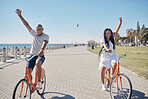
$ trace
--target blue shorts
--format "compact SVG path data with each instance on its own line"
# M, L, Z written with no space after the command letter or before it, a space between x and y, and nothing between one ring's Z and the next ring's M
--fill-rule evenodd
M35 68L36 60L41 60L43 65L43 62L44 64L45 59L44 55L39 57L38 56L34 56L33 58L29 60L27 64L28 68L31 68L33 71L34 66ZM28 59L32 57L34 55L30 55L28 58Z

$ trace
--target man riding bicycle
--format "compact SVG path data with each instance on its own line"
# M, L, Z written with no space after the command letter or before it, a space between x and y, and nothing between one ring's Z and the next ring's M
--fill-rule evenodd
M41 66L45 60L44 54L45 52L44 53L47 43L48 45L49 40L49 36L43 32L44 29L42 25L40 24L39 23L36 27L36 31L31 28L27 21L23 18L21 14L21 10L17 9L16 8L16 12L19 17L30 33L33 37L33 42L31 48L30 55L31 53L30 57L35 56L29 60L28 63L28 69L30 77L32 80L32 76L31 74L35 65L36 65L37 69L37 74L38 80L36 88L39 89L41 89Z

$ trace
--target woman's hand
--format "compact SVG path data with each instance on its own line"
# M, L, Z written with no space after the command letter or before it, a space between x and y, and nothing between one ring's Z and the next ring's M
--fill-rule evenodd
M107 51L108 53L112 53L112 50L111 49L107 49Z

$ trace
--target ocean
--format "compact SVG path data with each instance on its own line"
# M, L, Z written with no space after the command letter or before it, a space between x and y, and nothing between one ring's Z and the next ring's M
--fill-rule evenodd
M31 44L0 44L0 48L1 50L4 46L6 48L7 45L9 49L10 48L14 46L14 47L23 48L24 48L25 45L28 49L29 48L31 47ZM72 44L49 44L47 46L62 45L74 45Z

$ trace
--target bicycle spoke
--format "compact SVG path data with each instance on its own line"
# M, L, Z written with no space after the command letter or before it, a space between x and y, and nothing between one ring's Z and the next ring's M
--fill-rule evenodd
M28 87L27 80L25 79L23 79L20 81L19 82L17 85L13 94L13 99L25 99L23 98L27 99L30 99L31 95L29 85Z
M126 79L128 78L124 76L126 75L120 75L122 74L118 75L117 79L116 81L116 77L114 77L113 81L112 79L111 88L111 92L110 93L112 97L113 98L128 99L131 95L131 89L132 91L131 86L131 82L130 84L129 79ZM117 82L118 80L118 85L117 87Z

